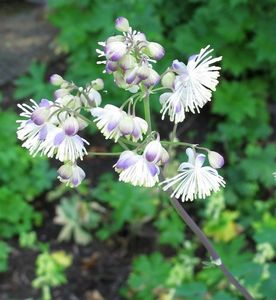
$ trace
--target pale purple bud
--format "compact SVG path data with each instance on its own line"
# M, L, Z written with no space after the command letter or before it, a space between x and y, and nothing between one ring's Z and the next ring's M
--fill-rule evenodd
M82 168L81 168L78 166L74 166L73 169L72 175L70 179L69 185L72 187L76 187L81 184L81 183L84 179L86 175Z
M176 77L174 73L172 72L168 72L162 77L161 82L162 86L167 87L165 88L173 89L175 77Z
M59 175L60 179L65 180L69 180L72 175L72 165L68 164L65 164L61 166L57 171L58 175Z
M91 84L92 88L93 88L98 91L98 90L102 90L104 87L104 82L101 78L97 78L96 80L91 81Z
M117 169L124 170L135 164L138 160L139 158L134 152L130 151L124 151L120 156L116 164L115 163L115 168Z
M39 102L39 107L48 108L50 108L51 104L51 102L47 99L41 99L40 104Z
M102 100L101 96L99 92L93 89L90 92L89 90L88 96L88 100L89 98L88 104L93 107L95 107L96 105L96 107L100 105Z
M119 31L124 32L128 31L130 27L129 24L128 20L126 18L122 17L118 17L115 22L115 28Z
M152 141L146 146L144 151L144 155L147 160L147 161L152 162L157 162L160 160L162 152L162 146L159 140L159 139Z
M150 69L150 73L149 77L145 80L143 81L145 86L148 87L156 85L159 82L160 78L159 74L154 70L152 69Z
M122 58L119 62L120 67L124 70L128 70L133 68L135 66L136 62L136 60L134 56L130 54L126 54L126 55L122 57Z
M175 71L178 74L186 73L187 72L187 68L185 64L184 63L177 60L174 60L172 64L172 68L174 72Z
M83 119L78 117L77 119L79 127L79 129L80 131L87 127L88 125L88 123L84 120Z
M79 124L78 120L74 117L70 117L66 119L62 125L65 133L69 136L73 136L76 135L79 130Z
M113 73L114 79L114 80L117 86L122 88L126 88L127 86L126 82L122 74L120 73L122 72L115 72Z
M146 42L146 37L144 33L138 32L140 33L135 34L133 38L133 39L135 43Z
M213 168L217 169L221 168L224 164L224 160L223 156L218 153L214 151L208 151L208 159L210 164Z
M130 116L126 116L124 117L120 120L119 127L120 130L123 135L127 135L131 134L134 128L134 126L132 118Z
M61 98L69 94L69 90L65 89L60 89L56 90L54 94L56 99Z
M140 80L144 80L148 78L149 77L151 72L151 68L147 67L149 66L142 65L144 66L140 66L137 71L137 76L138 76Z
M152 57L154 59L159 60L164 56L165 52L164 48L158 43L154 42L149 42L147 46L148 53L150 57Z
M118 63L113 61L108 61L106 64L106 65L105 69L108 74L115 72L118 68Z
M106 57L112 61L119 61L127 52L127 45L122 42L110 42L112 43L108 43L105 48Z
M37 107L33 112L31 116L31 121L32 119L33 123L39 126L43 124L48 118L50 114L50 110L47 108L41 107Z
M64 79L59 75L58 74L54 74L50 76L50 80L51 84L58 86L62 85L64 83Z
M133 83L136 77L136 73L137 69L135 68L136 69L126 71L125 76L125 80L127 84L129 84Z
M106 45L110 44L108 43L119 42L123 42L125 41L125 37L122 35L116 35L114 36L110 36L106 41Z

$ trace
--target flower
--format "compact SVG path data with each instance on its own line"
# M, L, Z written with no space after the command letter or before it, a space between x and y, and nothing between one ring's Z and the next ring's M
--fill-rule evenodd
M147 161L144 155L139 155L132 151L127 150L127 151L122 152L116 164L114 165L115 171L119 173L119 181L130 183L135 186L139 186L150 187L154 186L159 180L158 176L159 172L159 167L154 163Z
M199 109L203 107L208 101L211 101L212 91L215 91L218 83L217 79L220 75L219 73L220 67L212 65L221 60L223 57L212 58L212 56L208 56L214 49L209 49L209 45L205 48L201 49L199 54L190 57L187 65L177 60L173 60L172 69L177 75L174 81L174 85L172 92L161 95L160 100L162 107L161 114L162 112L162 120L168 111L170 118L170 120L176 123L184 121L186 111L191 111L192 113L199 112Z
M129 139L136 141L143 138L143 134L147 132L148 126L147 122L141 118L131 115L129 115L124 111L117 107L109 104L102 108L99 107L91 109L92 116L96 117L95 121L97 126L102 132L106 139L114 139L116 143L120 137L124 136Z
M178 167L179 174L172 178L166 180L161 183L164 191L176 186L172 192L171 197L181 198L182 202L191 200L192 201L197 198L203 199L211 195L211 192L217 192L220 188L225 186L225 182L223 178L218 173L214 168L207 166L203 166L205 159L205 155L201 154L197 154L192 148L188 148L186 152L188 156L188 162L183 163Z
M82 182L85 177L85 173L82 168L81 168L75 164L70 163L66 163L59 168L57 172L58 174L58 178L61 182L65 183L71 187L76 187Z
M54 157L61 161L68 161L75 162L78 158L83 159L84 154L88 154L85 148L84 143L89 144L86 140L82 138L77 134L80 126L79 122L76 118L71 116L65 119L66 120L59 125L62 127L57 127L49 134L47 138L40 146L39 150L45 155L49 157Z
M33 105L23 104L19 104L18 106L23 112L19 115L28 119L24 120L18 120L17 123L21 123L17 131L17 138L25 142L21 145L28 149L31 155L35 156L39 151L41 144L45 141L48 134L57 127L53 124L52 125L51 114L53 109L52 106L52 102L46 99L42 99L38 105L34 100L30 100Z

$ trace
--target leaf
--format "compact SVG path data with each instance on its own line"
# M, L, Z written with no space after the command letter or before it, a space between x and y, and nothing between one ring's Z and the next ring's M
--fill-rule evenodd
M190 282L192 283L187 283L183 284L176 288L175 295L178 296L184 297L183 300L186 299L192 299L192 296L194 299L203 300L206 298L207 290L207 288L205 284L202 282Z

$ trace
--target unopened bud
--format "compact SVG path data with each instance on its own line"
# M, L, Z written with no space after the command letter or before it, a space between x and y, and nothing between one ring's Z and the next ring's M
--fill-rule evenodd
M158 43L154 42L149 42L146 49L148 50L148 55L154 59L159 60L164 56L165 52L164 48Z
M50 80L51 84L58 86L59 86L64 83L64 79L59 75L57 74L53 74L52 76L51 74Z
M138 76L140 80L144 80L148 78L150 75L151 68L148 67L148 66L142 65L144 66L140 66L137 71L137 76Z
M173 72L168 72L162 77L161 82L162 86L164 86L164 87L172 89L174 85L174 81L176 76L175 75Z
M88 103L91 107L95 107L96 105L96 107L100 105L102 100L101 96L99 92L93 89L92 88L90 92L89 90L88 99Z
M79 130L79 125L78 120L74 117L70 117L66 119L63 124L63 128L66 134L66 135L70 136L74 136Z
M43 124L47 119L49 117L50 111L48 108L42 107L38 107L38 108L34 110L31 116L31 119L34 123L35 124L39 126Z
M130 27L129 24L128 20L126 18L122 17L118 17L115 22L115 28L119 31L124 32L128 31Z
M104 87L104 82L101 78L97 78L99 79L94 80L91 82L91 86L96 90L99 91L97 90L102 90Z
M134 127L132 118L130 116L125 116L120 122L119 124L119 128L122 134L124 135L128 135L132 133Z
M121 42L110 42L112 43L108 43L105 48L105 53L108 59L112 61L119 61L127 52L127 47L125 43Z
M224 164L224 160L223 156L218 153L214 151L208 151L208 159L211 166L216 169L221 168Z
M59 179L64 180L68 180L72 175L72 166L69 164L65 164L61 166L57 171L58 175L59 175Z
M129 54L126 54L126 55L122 57L122 58L119 62L120 67L124 70L128 70L133 68L135 66L136 62L136 60L133 55Z
M156 85L159 81L160 80L160 76L159 75L155 70L151 69L150 68L150 73L149 77L145 80L144 81L145 86L148 87Z
M54 94L56 99L59 98L61 98L69 94L69 90L65 89L59 89L57 90L56 90Z

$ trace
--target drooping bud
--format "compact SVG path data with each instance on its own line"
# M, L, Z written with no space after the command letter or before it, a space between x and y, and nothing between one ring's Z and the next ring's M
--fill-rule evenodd
M91 89L88 94L88 103L91 107L95 107L96 105L96 107L100 105L102 100L101 96L99 92L93 89Z
M164 48L158 43L154 42L149 42L147 46L148 53L150 57L152 57L154 59L159 60L164 56L165 52Z
M214 151L208 151L208 159L211 166L216 169L221 168L224 164L224 160L223 156L218 153Z
M71 136L76 135L79 130L79 125L78 120L74 117L68 117L63 123L63 128L66 135Z
M167 88L172 89L174 85L174 81L176 76L175 75L173 72L168 72L162 77L161 82L162 86L166 87Z
M130 27L129 24L128 20L126 18L122 17L118 17L115 22L115 28L119 31L124 32L128 31Z
M110 36L106 41L106 45L110 43L117 42L123 42L125 39L126 38L122 35L117 35L113 36Z
M184 63L177 60L174 60L172 64L172 70L176 72L178 74L182 74L186 72L187 70L187 68L185 64Z
M157 162L160 160L162 152L162 146L159 139L152 141L146 146L144 151L144 155L147 160L147 161L156 163Z
M137 76L138 76L140 80L144 80L148 78L150 76L151 68L150 68L147 66L143 65L139 67L137 71Z
M129 54L126 54L119 62L120 67L124 70L128 70L133 68L135 66L136 62L136 60L133 55Z
M125 76L125 80L127 84L132 84L134 81L137 75L137 68L134 68L134 69L126 71Z
M152 69L148 69L150 70L150 74L148 78L143 81L146 87L154 86L155 85L159 82L160 78L159 74L154 70Z
M93 88L98 91L98 90L102 90L104 87L104 82L101 78L97 78L96 80L91 81L91 84L92 88Z
M166 149L162 147L161 159L161 163L165 165L166 164L169 162L169 154Z
M112 61L119 61L127 52L127 47L125 43L121 42L111 42L107 44L105 48L105 53L108 59Z
M136 43L146 42L146 37L144 33L138 32L140 33L135 34L133 38L133 41Z
M64 79L59 75L57 74L53 74L52 76L51 74L50 80L51 84L58 86L62 85L64 83Z
M61 98L69 94L69 90L67 89L59 89L55 91L54 94L56 99Z
M134 126L133 121L131 117L127 115L127 116L124 117L120 120L119 127L120 130L123 135L128 135L132 133Z
M116 71L117 71L118 67L118 63L113 61L107 61L105 69L108 74L112 73Z
M116 171L118 172L119 171L124 170L128 168L137 162L138 158L139 159L137 155L132 151L127 150L127 151L122 152L117 162L114 166Z
M68 185L72 187L76 187L82 182L85 177L85 173L82 168L79 167L79 166L68 163L61 166L58 170L58 179L62 182L67 184L65 185Z
M35 124L39 126L45 123L45 122L48 118L50 114L50 110L48 108L42 107L38 107L38 108L34 110L31 116L31 119L34 123Z

